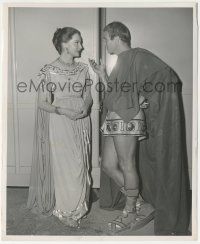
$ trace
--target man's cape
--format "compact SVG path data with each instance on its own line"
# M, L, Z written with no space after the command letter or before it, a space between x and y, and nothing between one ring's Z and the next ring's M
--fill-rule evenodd
M144 110L146 119L148 138L140 142L138 158L139 164L139 173L141 181L141 193L145 201L149 202L155 209L154 231L156 235L168 235L172 233L179 235L183 235L187 234L189 219L189 185L187 163L185 128L185 122L181 91L181 82L177 74L165 63L149 51L140 48L136 48L128 52L124 53L124 59L134 58L134 61L129 66L125 65L123 72L132 72L131 75L133 82L137 82L137 91L149 101L149 107ZM115 183L102 171L101 176L100 201L100 207L108 209L118 209L123 208L125 199ZM124 117L127 117L125 109Z

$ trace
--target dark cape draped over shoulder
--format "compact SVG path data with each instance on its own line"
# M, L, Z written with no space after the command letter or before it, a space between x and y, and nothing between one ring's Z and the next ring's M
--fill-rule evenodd
M141 141L139 145L138 162L141 185L141 193L145 201L149 202L155 209L154 231L156 235L169 235L172 233L179 235L186 235L188 230L189 220L189 185L187 165L184 110L183 109L181 89L182 83L173 69L152 53L144 49L136 48L124 52L119 55L117 64L110 77L109 81L119 80L119 83L126 81L136 83L135 90L127 92L125 96L121 91L108 92L105 97L103 119L107 110L116 112L126 121L132 119L138 110L138 94L140 94L148 100L149 106L144 111L146 119L148 139ZM125 199L117 185L101 170L100 207L107 209L120 209L124 207Z

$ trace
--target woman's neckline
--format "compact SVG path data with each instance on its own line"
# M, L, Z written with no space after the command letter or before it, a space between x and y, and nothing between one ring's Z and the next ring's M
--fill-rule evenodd
M64 63L60 62L61 61L57 59L59 59L58 57L55 61L50 64L52 66L61 70L65 71L69 71L69 72L74 70L79 66L79 62L75 62L74 60L73 65L64 65Z
M65 67L73 67L75 64L75 62L74 59L72 63L68 63L64 61L61 57L58 57L57 60L59 63Z

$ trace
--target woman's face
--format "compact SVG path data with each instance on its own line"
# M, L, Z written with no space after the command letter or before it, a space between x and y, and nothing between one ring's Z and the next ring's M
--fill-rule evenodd
M63 47L65 51L73 57L79 57L81 56L81 52L83 49L82 43L82 39L80 35L77 33L72 36L72 37L67 43L63 43Z

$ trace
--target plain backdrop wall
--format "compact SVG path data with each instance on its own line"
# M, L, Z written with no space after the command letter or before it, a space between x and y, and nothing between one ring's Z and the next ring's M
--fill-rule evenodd
M97 21L97 9L90 8L15 8L11 23L11 40L9 52L9 64L8 69L9 73L8 90L8 178L8 185L28 185L32 155L34 120L35 93L17 93L16 86L18 82L27 82L38 73L39 69L45 64L54 60L58 55L52 43L53 34L58 27L71 26L78 28L81 32L83 37L85 50L83 51L81 61L88 63L87 57L98 59L98 43L99 37ZM193 32L192 27L192 9L184 8L147 8L106 8L106 23L113 21L120 21L127 25L132 34L132 46L145 48L153 52L174 68L180 77L183 83L183 98L186 122L187 150L188 156L190 179L191 177L192 155L192 67L192 36ZM95 104L93 112L93 139L98 138L98 100L96 94L92 93L95 100ZM93 140L93 155L95 166L98 169L98 150L94 150L97 146L98 142ZM116 57L107 55L107 66L109 73L116 60ZM95 174L95 178L99 183L99 170ZM93 72L91 72L92 79L95 79ZM13 57L14 59L15 68L12 65Z
M84 50L82 56L79 60L88 64L88 57L98 59L98 10L95 8L15 8L10 11L10 44L8 94L8 174L8 185L28 185L32 159L33 136L34 128L34 118L35 98L36 92L18 92L16 87L19 82L24 82L29 84L30 79L34 78L41 68L46 64L50 63L59 56L52 42L53 35L57 28L61 28L66 26L70 26L78 29L82 33ZM98 98L94 88L92 93L94 101L92 112L92 119L93 139L92 144L93 148L92 155L94 185L99 186L99 166L98 126L98 118L99 114L98 107ZM95 80L96 78L90 68L91 79Z
M132 37L132 42L131 40L132 47L140 47L151 51L162 59L177 72L183 83L183 92L182 90L186 124L186 133L188 161L189 167L190 182L191 182L192 168L192 94L193 72L193 12L192 8L118 8L106 8L106 24L107 24L113 21L119 21L125 24L130 29ZM107 55L107 68L110 73L113 66L116 61L116 57Z

